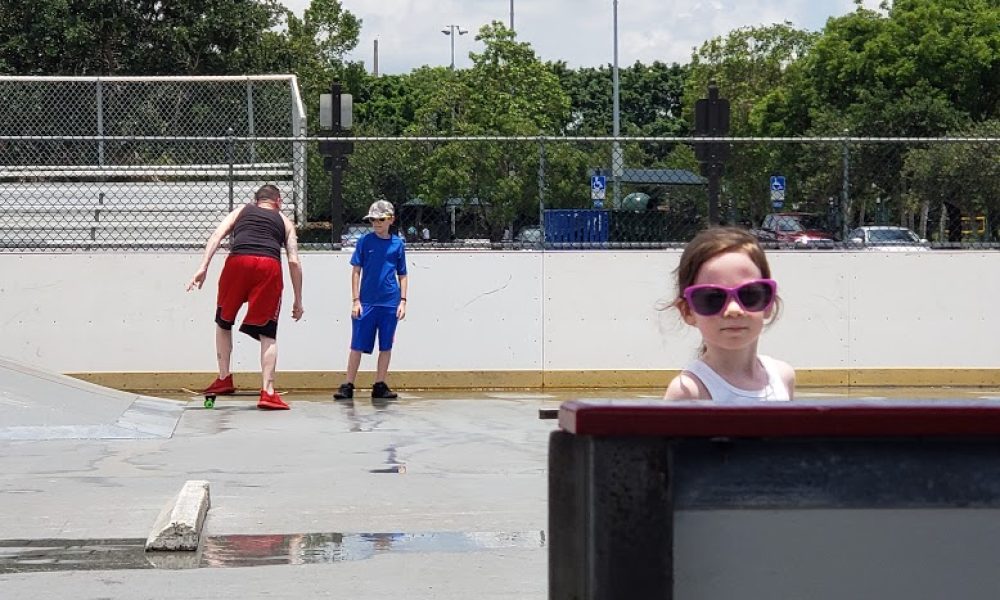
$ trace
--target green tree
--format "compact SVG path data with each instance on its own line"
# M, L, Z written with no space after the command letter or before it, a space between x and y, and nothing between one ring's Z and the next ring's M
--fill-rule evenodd
M255 62L260 45L272 29L280 25L286 10L274 0L209 0L169 2L146 0L127 2L108 0L38 0L34 2L0 0L0 68L5 73L27 75L124 75L219 74L257 72L263 66Z
M816 40L816 34L794 28L789 22L762 27L744 27L705 42L693 55L684 95L685 117L692 121L696 100L707 96L708 83L713 80L718 87L720 96L729 100L731 110L730 135L737 136L759 135L758 105L775 104L775 92L788 89L789 80L793 80L795 63L809 52ZM770 175L780 173L799 181L788 169L789 162L795 158L795 151L787 146L755 144L734 144L726 168L723 204L729 207L724 214L727 219L759 224L764 214L771 211L768 182Z
M709 82L714 80L720 91L720 96L728 99L731 107L731 131L733 135L753 135L751 115L758 102L785 83L790 66L810 51L817 39L816 34L795 28L788 22L764 27L745 27L736 29L724 36L707 41L693 54L685 87L684 102L687 119L692 120L695 101L706 96Z
M934 91L949 104L975 121L997 117L1000 97L1000 6L993 0L898 0L884 13L859 8L851 14L829 21L807 62L807 84L814 90L818 103L846 111L854 109L859 117L871 107L871 90L885 91L876 95L877 100L890 103L899 102L907 90ZM926 133L933 134L947 129L927 123L937 128Z
M665 136L683 135L687 130L687 125L682 116L684 86L688 75L687 66L656 61L648 66L638 62L619 71L620 129L624 135ZM572 135L603 136L612 134L613 80L611 67L569 69L562 61L547 65L559 78L562 86L571 99L570 119L563 125L563 132Z
M1000 130L1000 120L989 120L952 132L952 136L972 137L973 141L936 143L913 149L906 154L902 172L904 186L903 205L906 211L920 214L919 228L922 236L948 241L945 218L949 206L956 208L966 215L986 215L992 231L989 241L997 240L997 229L1000 224L1000 151L995 143L974 141L978 138L996 137ZM928 218L932 211L939 216L935 221Z
M469 91L468 110L463 126L464 131L471 134L482 133L501 135L535 135L543 133L555 133L568 115L569 101L558 80L536 56L530 44L516 41L514 32L497 21L482 27L476 39L485 45L483 53L469 53L473 66L467 71L464 83Z
M814 135L891 136L934 136L966 128L968 123L997 117L1000 74L1000 6L992 0L899 0L877 12L861 7L846 16L830 19L813 49L793 68L793 87L780 88L756 108L761 133L775 133L798 129ZM850 148L851 190L861 220L866 199L881 198L908 223L912 208L899 174L907 162L909 148L885 144L859 144ZM804 170L835 180L830 170L815 163Z
M569 99L562 89L558 79L537 57L529 44L517 41L514 33L497 21L481 28L477 37L485 46L481 53L470 53L473 67L461 71L424 69L419 74L424 78L413 86L421 100L411 132L471 135L533 136L556 133L568 117ZM464 202L467 211L477 211L489 236L498 240L504 229L512 228L522 216L537 214L539 197L538 176L540 151L538 144L455 141L431 145L421 167L429 175L420 186L421 195L439 206L450 202Z

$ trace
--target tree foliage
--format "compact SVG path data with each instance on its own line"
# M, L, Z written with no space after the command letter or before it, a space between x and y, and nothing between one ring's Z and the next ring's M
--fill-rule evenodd
M315 134L319 96L336 79L354 96L356 136L607 136L612 134L612 67L569 68L564 62L541 62L532 48L497 21L477 32L483 51L470 53L470 69L423 66L405 74L374 77L343 57L356 46L362 24L339 0L313 0L300 18L274 0L138 0L127 2L104 0L0 0L0 73L26 75L192 75L290 72L296 74ZM829 20L820 32L803 31L788 23L739 28L703 43L687 64L636 63L620 69L620 124L624 136L689 136L695 101L705 96L710 79L732 106L732 136L895 136L986 135L1000 118L1000 7L996 0L895 0L878 10L859 8ZM349 206L359 211L377 196L403 204L418 196L431 206L443 207L453 198L489 202L485 226L492 236L505 227L537 220L540 198L549 207L583 207L589 205L588 171L611 166L610 144L424 141L356 144L345 183ZM902 216L941 203L1000 215L1000 197L989 184L995 172L989 154L947 145L922 148L872 144L736 144L723 183L732 213L753 222L769 209L767 177L779 171L789 178L791 199L805 209L822 210L845 191L862 206L868 198L886 199ZM671 143L624 144L625 167L697 169L689 145ZM308 185L311 207L327 207L329 185L315 152ZM703 203L698 192L635 188L624 190L650 192L663 205ZM962 175L961 183L934 185L935 169ZM845 159L850 167L850 190L841 190ZM178 114L195 114L178 101Z
M647 66L638 62L628 67L619 69L620 128L623 135L661 136L684 135L689 127L682 117L684 84L689 72L686 66L655 61ZM571 99L570 119L563 125L563 131L570 135L604 136L613 134L613 80L612 67L570 69L562 62L552 63L548 66L559 78L562 86Z
M221 74L259 72L268 68L266 48L272 41L270 31L281 23L287 11L274 0L210 0L167 2L148 0L125 2L114 0L38 0L31 2L0 0L0 71L10 74L29 75L124 75Z

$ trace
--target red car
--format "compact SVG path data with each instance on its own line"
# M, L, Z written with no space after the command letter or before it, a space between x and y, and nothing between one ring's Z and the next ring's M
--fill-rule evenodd
M825 230L826 220L824 216L812 213L790 212L786 213L771 213L765 217L760 228L754 232L761 241L785 242L805 245L817 242L833 242L834 240L831 234Z

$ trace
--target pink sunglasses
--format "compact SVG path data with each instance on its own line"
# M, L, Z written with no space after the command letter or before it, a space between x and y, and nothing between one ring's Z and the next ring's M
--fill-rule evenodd
M759 312L764 311L771 307L776 296L777 285L775 281L770 279L756 279L732 288L728 287L706 284L690 286L684 290L683 297L694 312L702 316L713 316L721 313L733 298L743 310L749 312Z

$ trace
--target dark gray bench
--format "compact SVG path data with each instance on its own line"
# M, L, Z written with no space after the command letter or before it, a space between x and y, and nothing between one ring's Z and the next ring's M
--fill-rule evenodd
M551 433L549 457L549 597L553 600L668 599L885 598L932 599L943 598L984 599L1000 597L1000 402L989 400L771 402L739 408L700 403L578 401L564 404L559 411L560 430Z

